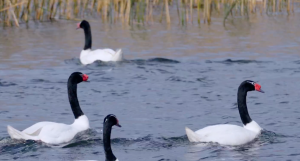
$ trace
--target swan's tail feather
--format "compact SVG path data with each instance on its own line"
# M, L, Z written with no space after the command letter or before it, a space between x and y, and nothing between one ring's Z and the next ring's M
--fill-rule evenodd
M113 56L112 60L117 61L122 61L123 59L123 54L121 49L117 49L114 55Z
M8 133L12 139L16 139L20 140L24 139L22 140L39 140L35 138L37 137L35 137L31 136L20 131L8 125L7 128Z
M190 129L187 127L185 127L185 130L188 138L190 142L200 142L200 139L198 135Z

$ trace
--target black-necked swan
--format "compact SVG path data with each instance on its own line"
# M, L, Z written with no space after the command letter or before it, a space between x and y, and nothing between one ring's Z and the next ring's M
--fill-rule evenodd
M88 21L84 20L83 21L77 24L77 29L81 27L84 31L85 37L85 45L83 49L80 54L80 59L81 63L85 65L90 64L98 60L106 62L111 61L121 61L123 60L123 56L121 48L115 51L111 49L103 49L91 50L92 44L92 38L90 25Z
M104 118L103 127L103 143L105 152L106 160L107 161L119 161L115 156L112 151L111 148L111 139L110 141L112 126L117 125L115 126L121 127L118 120L115 115L111 114L109 114Z
M253 140L260 134L262 129L255 121L250 118L247 107L246 102L247 92L250 91L256 90L256 91L264 93L261 89L261 86L255 82L250 80L246 80L241 83L238 89L237 97L238 107L239 113L244 126L243 127L235 125L226 124L222 124L209 126L194 132L190 129L186 127L186 133L190 142L213 142L218 143L222 145L241 145L249 142Z
M8 133L12 139L27 140L38 140L50 144L57 144L64 143L68 142L73 139L76 134L82 131L89 129L89 121L86 115L82 111L79 104L77 96L77 85L83 81L88 81L88 75L79 72L75 72L70 75L67 85L69 101L75 118L74 124L69 125L61 123L49 122L39 122L27 128L21 132L17 130L10 126L7 126Z

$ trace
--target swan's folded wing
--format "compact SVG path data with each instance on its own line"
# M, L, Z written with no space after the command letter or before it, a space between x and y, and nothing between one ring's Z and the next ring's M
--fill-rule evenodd
M43 127L45 127L47 125L53 124L53 122L39 122L23 130L22 132L28 134L28 135L32 135L42 128Z
M39 140L39 137L37 136L29 135L20 131L19 131L16 129L10 126L7 126L7 129L8 133L12 139L17 139L32 140ZM39 129L38 132L40 131Z
M112 58L112 61L122 61L123 59L123 54L121 49L117 49L115 53Z
M76 129L71 127L73 126L59 123L54 123L43 127L43 129L41 131L39 136L43 142L48 143L54 144L58 144L66 142L68 142L74 138L74 137L78 132Z
M106 62L109 61L111 61L112 57L113 56L115 52L111 49L96 49L98 50L94 50L84 57L83 59L87 59L88 62L93 62L98 60Z
M185 127L186 133L188 138L190 142L200 142L201 141L199 137L198 138L197 134L187 127Z
M103 50L103 51L108 53L112 55L113 56L116 52L114 50L107 48L101 50Z

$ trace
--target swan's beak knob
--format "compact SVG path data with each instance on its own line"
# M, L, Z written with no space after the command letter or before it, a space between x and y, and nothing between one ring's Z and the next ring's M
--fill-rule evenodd
M76 30L77 29L81 28L80 27L80 22L79 24L78 22Z
M254 86L256 91L263 93L265 93L261 88L261 87L262 86L257 83L256 82Z
M82 76L83 81L87 81L88 79L88 75L84 74Z

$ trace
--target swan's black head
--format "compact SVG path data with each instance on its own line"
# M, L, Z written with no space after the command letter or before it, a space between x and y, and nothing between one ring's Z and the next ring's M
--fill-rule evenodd
M81 22L77 24L77 29L81 28L84 29L85 28L89 28L90 26L88 21L85 20L81 21Z
M246 90L247 91L255 91L253 90L263 93L265 92L262 90L261 89L261 85L260 85L257 83L253 81L249 80L244 80L246 81L243 81L239 87L239 89L242 88Z
M71 74L69 78L68 82L77 84L82 82L83 81L87 81L88 79L88 75L84 74L80 72L75 72Z
M104 124L110 124L112 126L117 125L115 126L121 127L121 125L120 125L118 120L115 115L111 114L107 115L104 119L103 125Z

